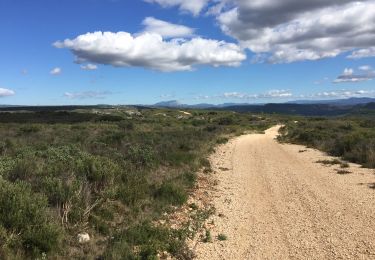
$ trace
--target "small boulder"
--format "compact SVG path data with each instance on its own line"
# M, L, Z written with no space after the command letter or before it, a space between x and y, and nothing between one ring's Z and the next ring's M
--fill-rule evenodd
M90 237L88 233L84 232L83 233L79 233L77 237L78 238L78 242L81 244L86 243L90 241Z

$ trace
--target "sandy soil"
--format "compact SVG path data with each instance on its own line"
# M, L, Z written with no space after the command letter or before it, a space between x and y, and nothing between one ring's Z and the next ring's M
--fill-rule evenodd
M213 242L209 243L195 241L192 246L198 259L375 259L375 190L370 188L375 181L374 170L360 168L357 164L350 164L351 174L343 175L337 174L338 165L326 166L315 161L332 158L316 150L297 145L281 144L274 140L279 127L273 127L264 134L252 134L239 137L218 148L211 161L216 174L214 175L216 186L207 191L217 212L209 220ZM217 239L217 234L225 234L228 238L225 242Z

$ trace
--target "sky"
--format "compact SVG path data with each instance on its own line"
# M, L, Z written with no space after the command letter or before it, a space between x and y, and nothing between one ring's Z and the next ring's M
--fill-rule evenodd
M118 104L151 104L162 101L175 100L185 104L210 103L253 103L281 102L304 99L333 99L353 97L375 97L375 0L352 1L346 0L111 0L0 0L0 104L27 105Z

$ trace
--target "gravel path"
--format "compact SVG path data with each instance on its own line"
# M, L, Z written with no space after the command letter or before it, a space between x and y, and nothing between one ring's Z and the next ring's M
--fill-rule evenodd
M360 168L357 164L350 164L351 174L341 175L336 172L338 165L326 166L315 162L322 159L333 159L318 151L297 145L279 144L274 140L279 127L273 127L264 134L252 134L239 137L220 147L212 158L212 162L218 185L210 192L216 212L210 220L213 242L209 243L198 242L194 248L198 259L375 259L375 190L370 188L375 181L374 170ZM225 234L228 238L225 242L217 239L217 234Z

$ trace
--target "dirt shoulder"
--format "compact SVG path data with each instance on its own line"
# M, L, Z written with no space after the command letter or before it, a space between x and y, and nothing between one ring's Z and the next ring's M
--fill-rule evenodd
M339 165L326 166L315 161L333 159L318 151L297 145L280 144L275 139L279 127L273 127L264 134L252 134L239 137L217 148L210 160L215 173L212 175L211 186L205 185L199 188L198 192L210 198L210 203L217 210L206 222L206 229L210 231L212 242L202 242L202 238L189 242L198 259L369 259L375 259L375 190L370 187L375 181L374 170L360 168L360 165L350 164L345 170L350 174L338 174ZM219 234L226 235L221 237L222 241L217 238Z

